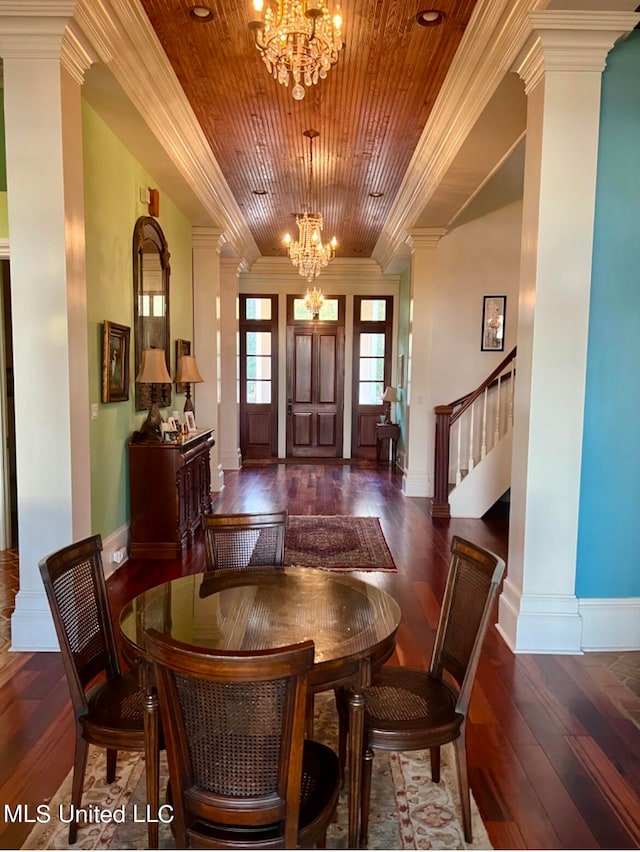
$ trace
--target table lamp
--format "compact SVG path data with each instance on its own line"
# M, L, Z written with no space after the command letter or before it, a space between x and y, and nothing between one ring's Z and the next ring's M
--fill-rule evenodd
M189 355L181 355L178 360L175 377L174 380L176 384L182 383L186 383L186 399L184 408L184 412L190 411L194 413L194 406L191 397L191 390L190 383L199 383L204 381L198 370L195 356Z
M399 402L399 398L397 394L396 388L392 386L387 386L384 392L382 399L383 403L385 403L385 410L387 414L387 422L391 423L391 403Z
M171 383L171 378L167 369L164 350L158 349L147 349L142 351L141 367L135 379L136 383L146 383L150 385L151 403L147 418L140 430L149 441L162 440L161 429L162 418L157 401L157 384Z

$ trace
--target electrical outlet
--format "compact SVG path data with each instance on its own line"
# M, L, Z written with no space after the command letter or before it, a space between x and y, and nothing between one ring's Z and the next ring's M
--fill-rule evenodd
M91 405L91 420L97 420L98 416L99 408L97 403L95 403Z

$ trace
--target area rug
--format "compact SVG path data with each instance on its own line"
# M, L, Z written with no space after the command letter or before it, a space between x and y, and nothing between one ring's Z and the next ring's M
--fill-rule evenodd
M367 571L371 570L386 571L397 571L394 562L384 537L378 517L336 516L293 516L289 515L285 540L285 564L325 568L330 570Z
M397 753L379 752L374 759L368 849L492 849L491 845L473 797L471 801L474 843L466 845L460 821L453 748L448 746L442 749L442 780L438 785L430 781L429 751ZM79 829L77 844L68 845L68 825L61 823L58 817L61 807L63 817L68 813L71 785L71 773L49 804L50 822L36 826L27 839L23 849L143 849L147 847L147 830L145 822L135 822L145 814L145 789L144 760L140 754L119 754L116 781L111 785L105 785L105 751L91 748L82 807L119 808L124 815L124 822L93 823ZM336 749L337 740L337 718L333 699L326 693L316 699L315 737ZM336 817L328 830L327 849L347 849L347 796L342 792ZM160 849L176 849L169 825L159 825ZM165 788L167 772L163 754L161 766L161 789Z

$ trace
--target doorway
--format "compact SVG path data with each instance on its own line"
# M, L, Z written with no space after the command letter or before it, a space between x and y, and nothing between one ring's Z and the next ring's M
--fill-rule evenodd
M342 456L344 421L343 404L345 359L344 355L345 337L344 321L345 311L345 296L326 297L318 319L311 319L304 306L304 299L293 296L287 296L287 388L286 451L288 457L335 458Z

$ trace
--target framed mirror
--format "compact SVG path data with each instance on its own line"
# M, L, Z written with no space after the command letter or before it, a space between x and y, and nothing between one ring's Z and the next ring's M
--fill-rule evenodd
M162 228L154 218L146 216L138 219L134 227L133 242L134 329L135 368L134 377L139 373L143 349L155 348L164 350L167 369L170 373L169 291L170 275L169 251ZM151 407L151 385L143 383L135 385L136 411L147 410ZM156 399L160 407L170 406L171 400L171 383L157 385Z

